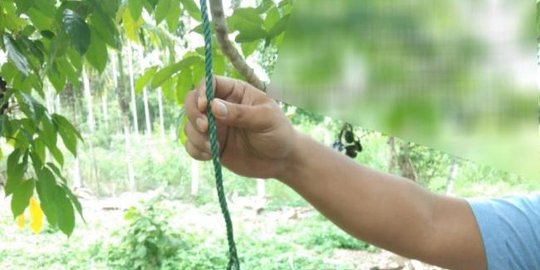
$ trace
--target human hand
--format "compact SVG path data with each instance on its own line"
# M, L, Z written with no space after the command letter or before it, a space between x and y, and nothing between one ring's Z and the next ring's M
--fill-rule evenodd
M275 101L268 97L265 93L242 81L216 76L214 80L216 98L212 103L212 112L216 119L222 164L233 172L247 177L262 178L278 178L283 175L290 165L295 146L297 135L289 121ZM206 87L204 81L199 87L188 94L184 105L189 121L186 125L184 131L188 139L185 145L187 152L195 159L205 161L211 159L211 154L208 131Z

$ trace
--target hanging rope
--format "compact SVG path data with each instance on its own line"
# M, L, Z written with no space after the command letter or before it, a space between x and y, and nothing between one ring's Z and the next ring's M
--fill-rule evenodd
M215 172L216 186L218 198L222 213L225 221L228 245L229 247L229 260L227 268L229 270L239 270L240 267L235 244L232 223L225 196L223 186L223 182L222 169L220 161L220 153L217 135L217 130L214 116L211 112L211 102L214 98L214 91L212 69L212 40L210 24L208 16L207 5L206 0L200 0L200 4L203 24L205 47L205 76L206 92L208 103L207 110L207 114L209 126L209 135L211 147L212 157Z

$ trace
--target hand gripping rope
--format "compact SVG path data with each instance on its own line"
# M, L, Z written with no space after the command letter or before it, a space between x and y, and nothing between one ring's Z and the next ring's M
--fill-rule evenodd
M212 37L207 8L207 4L206 0L200 0L201 12L203 24L203 31L205 46L205 76L206 92L208 103L207 110L207 114L209 126L209 137L211 146L212 158L215 172L216 186L218 198L222 213L225 221L228 245L229 247L229 260L227 268L229 270L239 270L240 266L237 254L233 231L232 223L225 196L223 186L223 180L222 169L220 161L220 153L217 135L217 130L214 116L211 111L211 102L214 98L214 91L212 69Z

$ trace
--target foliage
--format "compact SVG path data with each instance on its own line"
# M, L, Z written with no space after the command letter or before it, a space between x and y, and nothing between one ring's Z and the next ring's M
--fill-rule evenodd
M6 189L6 195L12 195L12 209L14 217L19 216L27 206L30 197L36 190L48 221L53 225L57 225L68 236L73 230L75 221L74 210L81 211L79 202L68 188L68 182L60 172L66 158L57 143L60 136L66 149L76 157L78 143L82 137L71 122L59 114L53 113L42 102L46 99L45 88L49 82L59 94L66 89L81 88L81 72L88 66L93 67L100 74L104 72L111 59L109 50L120 50L127 44L138 43L149 49L168 52L169 58L164 66L150 66L136 82L138 92L148 85L152 89L160 87L166 98L182 105L185 94L203 78L203 48L196 48L179 55L175 52L183 45L187 48L188 36L200 33L199 28L186 29L187 21L199 21L200 11L194 0L95 0L77 1L55 0L34 1L20 0L0 0L0 51L7 53L7 62L0 64L0 78L7 82L7 89L3 89L1 104L8 107L0 116L0 135L8 140L14 150L9 156ZM230 28L240 42L244 56L249 57L263 42L265 47L276 47L281 43L291 7L291 0L283 0L277 4L270 0L264 0L255 8L238 8L228 20ZM214 67L216 74L239 76L228 67L216 44Z
M131 208L126 212L124 217L129 223L127 230L123 236L119 246L113 246L109 251L109 258L111 265L116 268L121 267L127 269L154 269L162 266L164 261L174 256L177 250L185 248L185 243L182 242L179 236L173 233L167 225L163 209L156 209L155 200L145 205L143 209Z

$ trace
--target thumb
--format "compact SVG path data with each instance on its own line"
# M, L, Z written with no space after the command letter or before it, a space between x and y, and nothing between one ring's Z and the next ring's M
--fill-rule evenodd
M265 129L271 126L271 114L267 108L269 106L263 105L247 105L232 103L217 98L213 100L211 105L214 116L220 121L230 126L247 129L255 131Z

